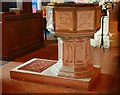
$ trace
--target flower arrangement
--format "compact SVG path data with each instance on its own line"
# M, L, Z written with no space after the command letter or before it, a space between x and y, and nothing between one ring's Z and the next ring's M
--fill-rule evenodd
M114 5L113 2L104 2L102 5L102 9L106 10L110 10L109 9L113 8Z

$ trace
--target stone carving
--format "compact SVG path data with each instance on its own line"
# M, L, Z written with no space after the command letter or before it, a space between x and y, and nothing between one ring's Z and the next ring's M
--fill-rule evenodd
M74 64L74 44L72 40L68 41L63 41L64 45L63 43L63 62L64 64L63 65L73 66Z
M71 12L67 11L62 12L64 11L55 11L55 24L56 30L66 30L67 27L67 31L68 30L72 31L73 29L73 22L70 21L73 21L73 13L70 11Z
M77 11L77 30L89 30L94 29L94 10L85 11L87 10L83 11ZM84 15L84 16L83 17L83 15Z
M94 72L96 68L96 67L93 66L90 61L89 45L90 36L95 32L96 26L96 17L97 19L97 20L100 19L100 13L97 15L94 14L97 13L96 10L97 7L93 5L81 7L76 7L72 5L69 5L69 7L65 7L64 4L61 6L58 4L56 4L53 8L53 17L54 27L55 29L53 33L59 37L62 38L58 40L59 47L58 48L58 59L61 60L62 64L62 68L60 70L58 74L58 76L76 78L90 78ZM100 10L100 9L101 8L97 9ZM97 16L99 17L97 18L96 16Z
M61 60L64 60L62 61L63 63L63 67L61 69L59 74L57 75L62 76L64 76L76 78L85 77L91 77L92 72L94 68L90 61L89 44L89 38L85 37L87 38L82 39L84 38L74 38L70 40L71 39L65 39L61 40L64 42L62 43L61 44L59 39L59 48L61 48L59 52L57 53L61 54L59 53L63 54L58 56L61 56ZM63 53L60 52L62 51ZM62 47L63 45L63 49Z

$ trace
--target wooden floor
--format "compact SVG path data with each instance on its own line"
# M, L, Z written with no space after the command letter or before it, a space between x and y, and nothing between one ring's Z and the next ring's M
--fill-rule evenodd
M102 69L101 70L101 75L96 81L94 84L93 88L89 91L83 91L80 89L68 88L55 85L50 85L42 83L39 84L35 83L26 82L22 81L14 80L10 78L10 73L9 71L13 68L31 59L32 58L39 58L50 59L57 60L58 57L57 56L58 53L57 48L57 43L55 42L47 42L44 48L42 48L30 54L24 56L13 61L8 62L4 62L7 63L1 66L0 67L0 72L2 72L2 76L0 73L0 78L2 86L2 92L5 93L105 93L118 92L118 56L118 48L105 49L105 53L101 48L96 48L90 47L91 53L91 61L93 64L97 64L101 65ZM49 82L49 79L48 80Z

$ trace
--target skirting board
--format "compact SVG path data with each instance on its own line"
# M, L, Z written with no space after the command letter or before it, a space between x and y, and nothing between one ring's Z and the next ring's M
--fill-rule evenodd
M58 74L59 70L61 69L62 65L60 59L58 62L54 60L41 59L37 58L34 58L26 62L25 63L18 66L14 68L10 71L10 77L13 79L24 81L35 83L45 83L45 84L61 86L68 87L76 89L88 90L87 91L91 89L93 84L96 79L97 78L99 77L101 69L99 66L95 66L96 68L94 73L93 71L93 74L91 78L83 78L77 79L65 77L59 77ZM22 67L27 65L36 60L39 60L55 62L55 64L54 64L41 72L38 72L26 70L21 69L23 70L19 69L22 68Z

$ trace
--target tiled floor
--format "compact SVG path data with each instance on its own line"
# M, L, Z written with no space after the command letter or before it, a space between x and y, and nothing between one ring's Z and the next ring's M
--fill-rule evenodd
M2 66L0 66L0 71L2 68L2 75L0 76L0 80L2 80L2 89L3 93L79 93L83 92L88 93L97 92L102 93L113 92L117 92L118 90L118 55L118 48L105 49L105 53L101 48L95 48L91 47L91 61L93 64L97 64L101 65L102 68L101 71L102 74L101 75L96 81L94 84L95 84L91 90L92 91L83 91L79 89L69 88L58 86L50 85L42 83L36 84L38 83L33 83L21 81L11 79L10 77L10 73L9 71L13 68L31 59L32 58L39 58L50 59L57 60L57 43L53 43L55 42L51 43L47 43L44 48L42 48L32 53L17 59L13 61L11 61L6 64Z

